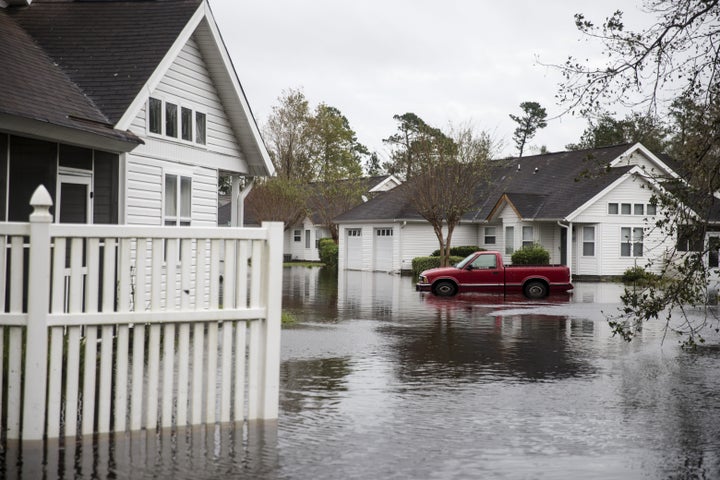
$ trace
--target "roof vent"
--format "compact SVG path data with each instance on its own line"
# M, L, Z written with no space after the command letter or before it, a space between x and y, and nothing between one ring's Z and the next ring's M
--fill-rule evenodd
M517 171L520 171L521 170L521 166L519 163L517 166Z
M533 174L534 172L534 174L538 173L539 169L538 167L535 167Z

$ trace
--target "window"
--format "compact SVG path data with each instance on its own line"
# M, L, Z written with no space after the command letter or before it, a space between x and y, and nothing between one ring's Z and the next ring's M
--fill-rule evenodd
M615 215L616 215L619 213L618 204L616 203L609 203L608 206L608 214Z
M646 208L646 212L648 216L655 216L657 211L657 209L656 205L652 204L648 204Z
M532 226L522 226L522 246L524 247L528 246L532 246L534 242L534 232Z
M293 238L294 242L301 242L301 237L302 233L301 230L297 229L293 231Z
M636 215L644 215L644 204L634 204L633 209L633 214Z
M630 215L631 213L631 204L627 203L622 203L621 206L621 214L624 215Z
M199 144L206 145L206 116L204 113L196 112L195 115L195 142Z
M165 114L165 133L167 136L177 138L177 105L170 103L166 103Z
M362 230L358 228L354 228L352 229L348 229L347 232L347 236L350 237L359 237L361 236L361 232Z
M305 230L305 248L308 249L310 248L311 244L311 232L308 228L308 230Z
M191 142L202 145L206 145L206 113L198 112L187 106L183 106L156 98L150 97L148 103L148 132L157 135L163 135L173 138L179 138L184 141Z
M505 227L505 254L512 254L514 251L514 227L510 226Z
M677 250L686 252L691 251L699 252L703 250L704 239L705 233L701 227L693 225L679 225L677 232Z
M162 134L162 101L158 99L154 98L150 98L149 101L149 108L148 106L149 114L148 113L149 121L149 132L157 134Z
M393 229L391 228L381 228L376 230L376 235L379 236L393 236Z
M484 243L487 245L495 245L496 243L496 227L485 227L484 230Z
M191 222L192 186L190 177L171 174L165 174L165 206L164 225L170 225L189 226Z
M193 117L192 110L182 106L181 111L181 137L183 140L192 141L193 137L192 136L193 133L192 124Z
M595 226L587 226L583 228L583 256L591 257L595 256Z
M621 256L626 257L639 257L643 256L643 227L621 227Z
M495 255L485 254L487 255L482 255L478 256L472 264L472 267L478 269L497 269L497 259Z

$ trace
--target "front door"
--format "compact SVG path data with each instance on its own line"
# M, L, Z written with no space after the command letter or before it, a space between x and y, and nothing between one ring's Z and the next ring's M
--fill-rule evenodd
M560 226L560 265L567 265L567 229Z
M59 185L58 192L58 202L57 217L59 223L91 223L91 198L90 177L82 176L60 175L58 181Z

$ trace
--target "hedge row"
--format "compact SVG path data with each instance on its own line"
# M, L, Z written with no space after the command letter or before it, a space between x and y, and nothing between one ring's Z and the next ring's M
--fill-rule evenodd
M485 251L485 249L477 246L459 246L455 247L450 247L450 256L458 256L464 258L473 253L480 251ZM438 249L431 253L430 257L440 257L440 250Z
M413 258L412 263L412 267L413 275L417 276L423 271L432 268L436 268L440 266L440 256L431 256L429 257L417 257ZM465 256L450 256L449 261L451 265L457 263L462 260Z

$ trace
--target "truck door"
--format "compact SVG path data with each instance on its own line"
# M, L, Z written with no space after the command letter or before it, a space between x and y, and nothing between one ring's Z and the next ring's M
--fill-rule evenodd
M503 292L504 286L503 264L498 265L498 259L496 254L491 253L481 254L470 264L466 267L467 271L465 282L468 290L474 290L491 293Z

